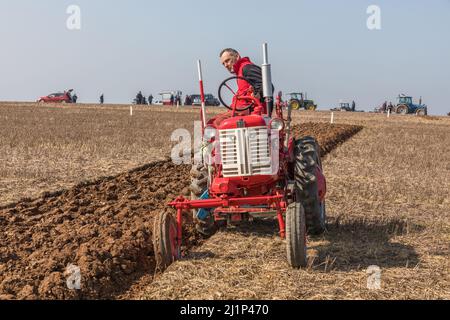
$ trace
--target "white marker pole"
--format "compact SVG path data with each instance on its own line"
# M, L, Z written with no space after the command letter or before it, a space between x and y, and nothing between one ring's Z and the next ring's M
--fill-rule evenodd
M133 108L134 107L130 106L130 116L133 116Z
M334 112L332 112L331 115L331 124L334 124Z
M388 109L387 116L387 118L390 118L390 109Z

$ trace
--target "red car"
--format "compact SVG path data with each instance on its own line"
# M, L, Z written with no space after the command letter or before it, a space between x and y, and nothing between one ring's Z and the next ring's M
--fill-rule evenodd
M42 97L37 101L40 103L74 103L73 97L71 95L73 89L70 90L63 93L54 93L47 96Z

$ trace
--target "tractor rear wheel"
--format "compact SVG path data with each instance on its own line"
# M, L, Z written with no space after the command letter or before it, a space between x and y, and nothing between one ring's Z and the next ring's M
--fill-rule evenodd
M317 106L311 104L307 106L307 110L311 111L315 111L317 108Z
M154 220L153 235L153 243L157 270L162 272L175 261L180 259L181 255L181 249L178 245L177 238L177 225L173 216L173 215L168 212L160 212Z
M189 188L191 192L191 200L198 200L204 194L208 187L208 171L206 166L202 164L194 164L192 168L190 173L191 177L191 184ZM197 218L198 211L200 211L196 209L192 210L194 220L196 223L196 228L199 233L206 237L212 236L217 230L214 220L213 216L209 215L206 220L201 220Z
M401 105L396 108L396 113L399 114L407 114L409 113L409 109L408 106L404 105Z
M297 201L289 205L286 212L286 239L287 259L290 266L294 268L303 268L307 266L307 247L306 240L307 242L305 215L304 209L301 203Z
M319 190L317 172L322 170L320 152L320 148L316 140L312 137L305 137L296 141L295 150L295 178L297 194L297 200L301 202L304 207L308 232L312 234L322 234L326 229L326 212L325 201L321 201L319 194Z
M297 100L291 100L290 103L292 110L299 110L300 108L300 102Z

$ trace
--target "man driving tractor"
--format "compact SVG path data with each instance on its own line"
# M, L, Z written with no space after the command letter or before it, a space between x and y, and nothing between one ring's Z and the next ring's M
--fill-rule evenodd
M254 95L260 99L263 95L262 90L262 75L260 67L252 63L248 57L241 58L240 54L236 50L231 48L223 49L220 55L221 63L230 73L234 74L239 77L243 77L249 81L247 82L238 79L238 94L243 94L249 90L250 84L253 88ZM238 107L240 102L242 104L243 103L238 101Z
M233 97L232 106L236 106L236 109L243 109L249 105L249 100L244 100L236 99L237 96L252 96L259 100L265 106L263 87L262 71L260 67L251 62L250 58L246 57L242 58L237 50L230 48L221 50L220 57L221 64L233 75L239 77L237 80L237 91ZM191 174L193 178L191 186L191 199L198 199L205 196L205 191L207 187L207 167L202 163L193 167ZM208 216L206 219L198 221L197 230L204 235L211 235L215 230L214 221L211 216L207 215L206 210L200 210L200 214L194 209L194 215L197 216L201 215ZM217 116L209 120L208 124L217 127L224 121L229 118L233 117L233 111L228 111ZM250 108L244 111L235 111L234 115L245 116L252 114L252 109ZM267 113L271 116L272 110Z
M251 61L249 57L242 58L237 50L229 48L221 50L220 57L221 64L232 74L238 77L247 79L247 81L239 79L237 80L238 90L235 94L242 96L247 95L246 93L250 92L263 103L262 75L261 68L253 63ZM227 118L231 116L231 111L220 115L213 119L212 122L217 125ZM246 106L249 101L242 100L238 100L238 102L234 96L232 104L238 107ZM239 113L241 115L246 115L250 114L250 109ZM269 114L270 116L273 110L269 110Z

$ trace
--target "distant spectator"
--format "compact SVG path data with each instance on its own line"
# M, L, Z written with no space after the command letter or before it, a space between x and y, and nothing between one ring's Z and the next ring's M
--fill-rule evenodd
M192 105L192 100L190 96L188 95L187 94L185 100L184 105L188 106Z
M387 101L385 101L382 106L381 110L383 113L387 111Z
M136 97L136 103L137 105L141 105L143 101L143 96L141 91L139 91Z
M170 99L170 103L173 107L174 103L174 95L171 95Z
M391 113L393 113L394 109L394 107L392 103L393 102L390 102L388 107L388 111Z
M100 104L104 104L104 96L103 93L100 97Z
M151 93L148 99L148 104L151 105L152 105L153 99L153 97Z
M356 103L354 100L352 103L352 107L351 108L354 113L356 109Z
M73 90L67 90L69 91L65 91L63 92L67 95L69 102L69 103L73 103L73 96L71 95L72 91Z

